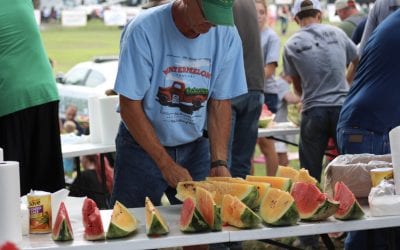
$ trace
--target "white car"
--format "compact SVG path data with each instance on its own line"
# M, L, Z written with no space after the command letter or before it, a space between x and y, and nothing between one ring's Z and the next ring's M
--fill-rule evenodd
M69 70L65 75L57 76L57 83L60 99L60 116L63 117L66 107L71 104L77 106L79 116L88 116L88 98L91 96L105 96L105 91L113 88L115 82L118 66L118 57L104 57L102 58L97 58L92 61L83 62L76 65Z

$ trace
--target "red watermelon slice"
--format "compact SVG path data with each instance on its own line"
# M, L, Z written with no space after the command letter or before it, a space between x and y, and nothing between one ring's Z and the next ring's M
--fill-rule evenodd
M340 203L339 207L334 216L336 219L343 220L348 220L359 219L363 217L364 213L351 190L342 182L338 182L335 184L334 199L334 200L340 202Z
M339 202L332 200L328 199L327 195L319 190L316 185L302 182L296 182L292 188L291 194L293 197L301 219L304 220L315 221L324 220L334 214L337 210L339 206Z
M82 213L84 230L84 238L91 241L98 240L103 240L105 239L105 235L101 217L100 212L96 204L92 199L88 198L86 198L83 205L82 209Z
M64 202L61 202L52 232L52 239L56 241L68 241L73 240L73 233L69 217Z

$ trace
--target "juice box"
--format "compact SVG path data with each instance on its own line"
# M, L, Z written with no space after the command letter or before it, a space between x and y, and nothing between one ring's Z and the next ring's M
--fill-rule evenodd
M52 223L51 200L51 194L47 192L39 191L31 191L31 193L27 195L28 202L29 216L29 233L50 233L52 230Z

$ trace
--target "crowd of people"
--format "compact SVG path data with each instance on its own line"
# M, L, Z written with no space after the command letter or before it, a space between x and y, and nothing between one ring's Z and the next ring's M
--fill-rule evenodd
M118 200L128 207L143 207L146 195L157 205L161 205L161 197L165 194L171 204L178 204L175 188L180 181L203 180L208 176L223 176L244 177L251 173L252 159L257 142L258 121L263 104L274 114L276 122L287 122L287 105L301 103L301 114L299 148L299 164L320 182L326 148L330 139L341 154L373 153L378 154L390 153L389 131L400 124L400 112L395 93L399 89L400 72L396 67L400 37L400 19L399 0L377 0L373 9L366 15L357 10L355 0L336 0L335 9L342 22L338 26L322 23L323 11L319 0L295 0L293 6L281 5L278 11L281 22L281 34L286 34L288 21L292 20L300 27L283 45L282 56L280 38L268 23L268 6L265 0L187 0L161 1L153 0L148 3L147 9L124 28L120 43L120 61L114 90L119 96L119 111L122 119L116 139L115 162L110 163L98 155L85 156L79 159L83 170L70 187L71 195L93 197L101 208L109 208ZM60 132L84 134L84 129L75 121L76 107L68 106L63 120L58 117L58 97L53 74L33 14L32 4L29 0L19 1L4 0L0 5L0 96L0 147L4 149L4 159L20 161L21 195L33 189L53 192L65 186L60 137ZM266 173L274 176L278 165L289 165L286 146L269 139L258 139L259 148L266 156ZM386 249L389 245L382 235L386 230L350 232L345 242L345 249L365 249L369 238L374 238L374 249ZM299 237L299 246L318 249L318 238L314 236ZM173 90L176 85L199 93L196 100L186 92L177 95ZM278 77L276 70L281 61L283 70ZM25 13L15 17L14 12ZM400 234L396 227L393 232ZM390 242L399 246L400 242Z

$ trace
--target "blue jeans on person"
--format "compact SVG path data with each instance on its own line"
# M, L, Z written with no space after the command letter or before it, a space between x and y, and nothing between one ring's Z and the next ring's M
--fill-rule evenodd
M269 110L273 113L277 113L278 105L278 94L266 93L264 93L264 104L266 104Z
M145 197L148 196L156 206L161 205L161 196L165 193L171 204L178 204L181 202L175 198L176 193L176 189L169 186L163 177L161 172L156 164L153 160L133 138L123 123L120 123L119 130L116 139L116 154L114 174L114 181L113 192L111 198L111 206L118 200L128 208L139 207L144 207ZM210 156L209 143L208 139L202 137L190 143L173 147L164 147L173 160L187 169L195 181L203 180L208 176L210 169Z
M379 155L390 153L389 133L381 134L360 128L345 127L338 129L337 134L338 147L341 154L356 154L367 153ZM371 249L398 249L400 246L400 228L390 228L386 229L364 230L348 232L345 242L345 249L353 250L354 249L358 250ZM396 241L392 242L391 241L390 237L395 234ZM391 243L396 245L391 247Z
M261 91L250 91L249 92L233 99L232 102L232 117L230 141L228 151L228 164L230 167L231 176L236 177L240 177L244 178L250 174L251 164L251 160L253 156L258 135L258 122L263 102L264 96Z
M336 144L336 127L341 107L339 105L334 107L315 107L302 112L302 116L300 129L299 157L301 166L309 170L310 175L320 181L324 154L330 137L334 138Z

